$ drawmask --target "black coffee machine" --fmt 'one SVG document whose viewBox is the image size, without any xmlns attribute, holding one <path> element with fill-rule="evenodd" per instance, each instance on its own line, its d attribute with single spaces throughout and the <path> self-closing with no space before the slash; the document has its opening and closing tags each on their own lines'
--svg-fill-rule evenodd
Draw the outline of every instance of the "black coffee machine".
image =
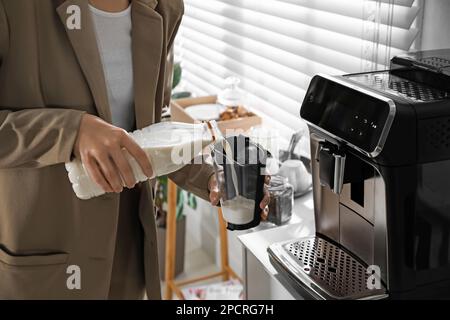
<svg viewBox="0 0 450 320">
<path fill-rule="evenodd" d="M 315 76 L 312 80 L 301 109 L 301 117 L 308 122 L 310 131 L 316 236 L 272 245 L 268 250 L 273 265 L 308 297 L 316 299 L 450 298 L 450 50 L 436 50 L 412 53 L 392 59 L 390 70 L 341 76 Z"/>
</svg>

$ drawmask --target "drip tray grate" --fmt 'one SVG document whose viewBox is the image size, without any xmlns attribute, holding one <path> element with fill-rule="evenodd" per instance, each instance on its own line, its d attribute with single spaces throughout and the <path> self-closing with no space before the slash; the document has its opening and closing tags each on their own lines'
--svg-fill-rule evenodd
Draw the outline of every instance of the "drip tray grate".
<svg viewBox="0 0 450 320">
<path fill-rule="evenodd" d="M 368 73 L 348 75 L 344 77 L 356 82 L 361 83 L 376 90 L 393 94 L 415 102 L 429 102 L 446 99 L 450 98 L 450 92 L 445 91 L 430 87 L 420 83 L 410 81 L 396 76 L 386 71 L 381 72 Z"/>
<path fill-rule="evenodd" d="M 450 60 L 441 57 L 435 56 L 431 57 L 426 57 L 418 59 L 419 62 L 429 67 L 439 71 L 442 71 L 442 69 L 450 67 Z"/>
<path fill-rule="evenodd" d="M 287 269 L 291 275 L 301 278 L 305 278 L 316 287 L 320 288 L 326 295 L 333 299 L 355 299 L 375 296 L 386 293 L 384 289 L 376 289 L 372 290 L 367 287 L 367 281 L 369 276 L 367 273 L 367 266 L 364 265 L 347 252 L 330 242 L 320 237 L 312 237 L 274 245 L 269 248 L 269 253 L 274 257 L 277 262 L 282 264 L 283 269 Z"/>
</svg>

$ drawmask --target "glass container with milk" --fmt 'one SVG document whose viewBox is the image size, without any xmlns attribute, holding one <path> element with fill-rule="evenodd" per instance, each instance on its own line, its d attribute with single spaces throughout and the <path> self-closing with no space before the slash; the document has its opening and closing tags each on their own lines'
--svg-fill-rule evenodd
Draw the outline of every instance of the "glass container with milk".
<svg viewBox="0 0 450 320">
<path fill-rule="evenodd" d="M 201 154 L 203 149 L 213 142 L 213 133 L 207 123 L 194 124 L 171 122 L 161 122 L 133 132 L 129 134 L 145 152 L 149 159 L 153 169 L 153 177 L 147 177 L 143 172 L 136 160 L 130 154 L 126 154 L 137 182 L 142 182 L 159 176 L 163 176 L 175 172 L 191 162 L 197 156 Z M 105 194 L 104 190 L 91 179 L 82 163 L 78 158 L 66 164 L 68 175 L 74 191 L 78 198 L 85 200 L 93 198 Z"/>
<path fill-rule="evenodd" d="M 223 216 L 229 230 L 245 230 L 259 225 L 261 218 L 260 216 L 261 212 L 260 204 L 264 196 L 264 189 L 266 170 L 266 163 L 269 153 L 258 145 L 250 141 L 248 137 L 239 135 L 216 140 L 212 153 L 220 192 L 221 199 L 220 199 Z"/>
</svg>

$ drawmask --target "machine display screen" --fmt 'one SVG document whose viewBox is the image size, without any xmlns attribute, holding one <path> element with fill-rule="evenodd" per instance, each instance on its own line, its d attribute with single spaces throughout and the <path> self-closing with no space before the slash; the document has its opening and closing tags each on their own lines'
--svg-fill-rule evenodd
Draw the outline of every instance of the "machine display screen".
<svg viewBox="0 0 450 320">
<path fill-rule="evenodd" d="M 369 153 L 373 152 L 376 148 L 379 141 L 385 124 L 389 115 L 390 107 L 388 103 L 370 96 L 346 86 L 320 76 L 316 76 L 312 80 L 301 109 L 301 117 L 313 124 L 345 140 L 363 150 Z"/>
</svg>

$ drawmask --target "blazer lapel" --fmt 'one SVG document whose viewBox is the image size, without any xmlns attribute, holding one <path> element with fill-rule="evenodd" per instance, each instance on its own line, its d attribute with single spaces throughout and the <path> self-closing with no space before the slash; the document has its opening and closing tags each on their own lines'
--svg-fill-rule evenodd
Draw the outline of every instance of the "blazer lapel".
<svg viewBox="0 0 450 320">
<path fill-rule="evenodd" d="M 93 22 L 89 11 L 88 0 L 53 0 L 57 7 L 57 11 L 63 24 L 82 70 L 90 88 L 99 116 L 107 122 L 112 122 L 110 110 L 107 91 L 103 68 L 99 52 Z M 71 13 L 67 13 L 68 8 L 73 5 L 78 6 L 81 10 L 81 29 L 68 30 L 67 21 Z"/>
<path fill-rule="evenodd" d="M 164 39 L 163 19 L 156 10 L 157 0 L 132 0 L 132 48 L 133 60 L 135 111 L 137 128 L 142 128 L 151 124 L 155 121 L 155 103 L 160 77 L 162 56 L 166 53 L 163 47 Z M 78 60 L 92 93 L 98 113 L 105 120 L 111 123 L 111 111 L 109 107 L 108 97 L 102 63 L 98 48 L 93 22 L 89 13 L 88 0 L 53 0 Z M 67 9 L 72 5 L 78 5 L 81 10 L 81 30 L 68 30 L 66 22 L 69 16 Z"/>
<path fill-rule="evenodd" d="M 133 0 L 132 5 L 132 28 L 133 64 L 135 95 L 135 110 L 137 121 L 137 128 L 141 128 L 152 124 L 155 120 L 155 103 L 160 75 L 161 63 L 163 55 L 163 20 L 160 14 L 155 10 L 157 5 L 157 0 Z"/>
</svg>

